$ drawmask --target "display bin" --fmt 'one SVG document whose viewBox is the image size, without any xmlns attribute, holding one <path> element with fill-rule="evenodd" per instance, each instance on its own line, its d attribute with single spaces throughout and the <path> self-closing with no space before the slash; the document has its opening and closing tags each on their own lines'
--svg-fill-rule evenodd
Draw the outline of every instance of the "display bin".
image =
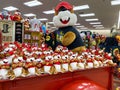
<svg viewBox="0 0 120 90">
<path fill-rule="evenodd" d="M 87 79 L 92 81 L 100 85 L 105 88 L 107 89 L 105 90 L 113 90 L 113 69 L 115 68 L 111 67 L 99 67 L 101 68 L 96 68 L 81 70 L 76 71 L 72 72 L 61 73 L 52 75 L 48 75 L 46 74 L 38 76 L 33 76 L 22 78 L 17 78 L 13 80 L 0 80 L 0 90 L 60 90 L 63 86 L 72 82 L 76 80 L 83 80 Z"/>
</svg>

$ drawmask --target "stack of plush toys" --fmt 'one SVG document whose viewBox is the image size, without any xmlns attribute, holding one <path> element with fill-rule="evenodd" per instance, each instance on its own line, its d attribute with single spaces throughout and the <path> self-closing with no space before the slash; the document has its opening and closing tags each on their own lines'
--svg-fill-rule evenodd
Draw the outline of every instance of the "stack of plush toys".
<svg viewBox="0 0 120 90">
<path fill-rule="evenodd" d="M 15 43 L 6 43 L 3 45 L 3 49 L 0 53 L 0 79 L 8 79 L 12 80 L 19 77 L 26 77 L 36 75 L 38 76 L 42 74 L 54 74 L 68 72 L 68 71 L 72 72 L 75 70 L 87 69 L 92 68 L 96 68 L 106 66 L 113 66 L 116 64 L 114 63 L 113 63 L 111 54 L 110 53 L 106 53 L 102 50 L 97 49 L 95 50 L 89 49 L 85 50 L 82 54 L 80 54 L 73 52 L 66 47 L 65 47 L 58 45 L 54 52 L 51 48 L 47 48 L 45 44 L 43 44 L 39 47 L 33 46 L 31 46 L 27 44 L 21 44 L 17 42 L 13 42 Z"/>
<path fill-rule="evenodd" d="M 19 10 L 16 10 L 12 16 L 11 13 L 6 10 L 3 10 L 0 14 L 0 20 L 4 20 L 17 21 L 21 21 L 23 19 Z"/>
</svg>

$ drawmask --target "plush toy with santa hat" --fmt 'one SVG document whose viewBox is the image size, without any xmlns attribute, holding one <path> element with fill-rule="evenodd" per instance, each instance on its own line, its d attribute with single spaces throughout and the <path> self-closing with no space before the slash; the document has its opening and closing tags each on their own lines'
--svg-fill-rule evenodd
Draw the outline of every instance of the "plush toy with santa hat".
<svg viewBox="0 0 120 90">
<path fill-rule="evenodd" d="M 76 29 L 77 28 L 72 27 L 76 24 L 77 20 L 77 17 L 73 11 L 73 6 L 67 2 L 63 1 L 61 2 L 56 6 L 55 11 L 55 16 L 53 18 L 54 25 L 59 29 L 57 30 L 55 30 L 52 35 L 54 35 L 54 37 L 51 37 L 52 41 L 53 42 L 54 42 L 52 45 L 50 44 L 53 49 L 54 49 L 59 45 L 65 46 L 70 50 L 77 52 L 80 52 L 85 49 L 85 47 L 79 33 Z"/>
</svg>

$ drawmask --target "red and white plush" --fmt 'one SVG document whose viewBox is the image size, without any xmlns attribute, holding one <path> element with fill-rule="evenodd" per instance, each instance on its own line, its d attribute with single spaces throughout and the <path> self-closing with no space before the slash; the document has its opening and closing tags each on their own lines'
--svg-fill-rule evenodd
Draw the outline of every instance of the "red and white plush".
<svg viewBox="0 0 120 90">
<path fill-rule="evenodd" d="M 10 65 L 7 59 L 5 58 L 1 60 L 0 61 L 0 79 L 9 79 L 11 75 L 10 70 Z"/>
<path fill-rule="evenodd" d="M 90 55 L 89 55 L 87 59 L 86 60 L 86 68 L 93 68 L 94 67 L 93 60 Z"/>
<path fill-rule="evenodd" d="M 78 65 L 79 69 L 85 69 L 85 65 L 86 61 L 83 57 L 82 55 L 78 55 L 77 57 L 78 61 Z"/>
<path fill-rule="evenodd" d="M 55 53 L 53 58 L 54 68 L 55 66 L 54 73 L 56 74 L 60 72 L 62 72 L 61 65 L 61 55 L 57 53 Z"/>
<path fill-rule="evenodd" d="M 103 62 L 104 66 L 113 66 L 115 64 L 113 62 L 111 53 L 107 53 L 107 51 L 104 55 L 105 60 Z"/>
<path fill-rule="evenodd" d="M 78 70 L 78 62 L 77 58 L 78 54 L 77 53 L 73 53 L 70 57 L 69 55 L 70 62 L 70 66 L 72 71 L 77 70 Z"/>
<path fill-rule="evenodd" d="M 67 54 L 63 54 L 62 56 L 61 54 L 62 61 L 61 65 L 62 67 L 62 71 L 63 73 L 69 71 L 70 67 L 69 69 L 69 56 Z"/>
<path fill-rule="evenodd" d="M 0 13 L 0 20 L 3 20 L 3 16 L 1 12 Z"/>
<path fill-rule="evenodd" d="M 47 55 L 46 54 L 44 64 L 43 69 L 44 67 L 44 73 L 49 74 L 53 74 L 54 73 L 53 64 L 53 55 L 49 55 L 51 54 Z"/>
<path fill-rule="evenodd" d="M 13 17 L 9 11 L 8 16 L 8 20 L 12 21 L 13 19 Z"/>
<path fill-rule="evenodd" d="M 43 62 L 44 62 L 40 56 L 38 56 L 35 60 L 37 64 L 36 65 L 38 69 L 40 72 L 40 73 L 44 73 L 43 68 L 43 64 L 44 66 Z"/>
<path fill-rule="evenodd" d="M 22 18 L 21 14 L 19 10 L 16 10 L 14 13 L 13 17 L 13 21 L 21 21 L 22 19 Z"/>
<path fill-rule="evenodd" d="M 63 49 L 63 46 L 59 45 L 58 45 L 55 50 L 56 53 L 61 53 Z"/>
<path fill-rule="evenodd" d="M 35 58 L 31 56 L 27 58 L 26 61 L 25 66 L 28 71 L 28 75 L 27 73 L 28 76 L 35 75 L 40 75 L 40 73 L 36 65 Z"/>
<path fill-rule="evenodd" d="M 25 77 L 26 76 L 26 72 L 24 68 L 25 61 L 24 61 L 22 56 L 15 55 L 12 61 L 12 67 L 13 75 L 11 75 L 11 79 L 14 79 L 18 77 Z"/>
</svg>

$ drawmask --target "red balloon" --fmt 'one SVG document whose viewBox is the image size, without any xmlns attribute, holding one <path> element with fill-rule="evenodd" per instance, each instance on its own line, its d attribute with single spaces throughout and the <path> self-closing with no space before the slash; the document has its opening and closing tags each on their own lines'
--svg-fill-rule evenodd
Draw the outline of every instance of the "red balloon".
<svg viewBox="0 0 120 90">
<path fill-rule="evenodd" d="M 88 80 L 76 80 L 78 81 L 74 81 L 62 87 L 60 90 L 107 90 L 107 89 L 99 85 L 92 81 Z"/>
</svg>

